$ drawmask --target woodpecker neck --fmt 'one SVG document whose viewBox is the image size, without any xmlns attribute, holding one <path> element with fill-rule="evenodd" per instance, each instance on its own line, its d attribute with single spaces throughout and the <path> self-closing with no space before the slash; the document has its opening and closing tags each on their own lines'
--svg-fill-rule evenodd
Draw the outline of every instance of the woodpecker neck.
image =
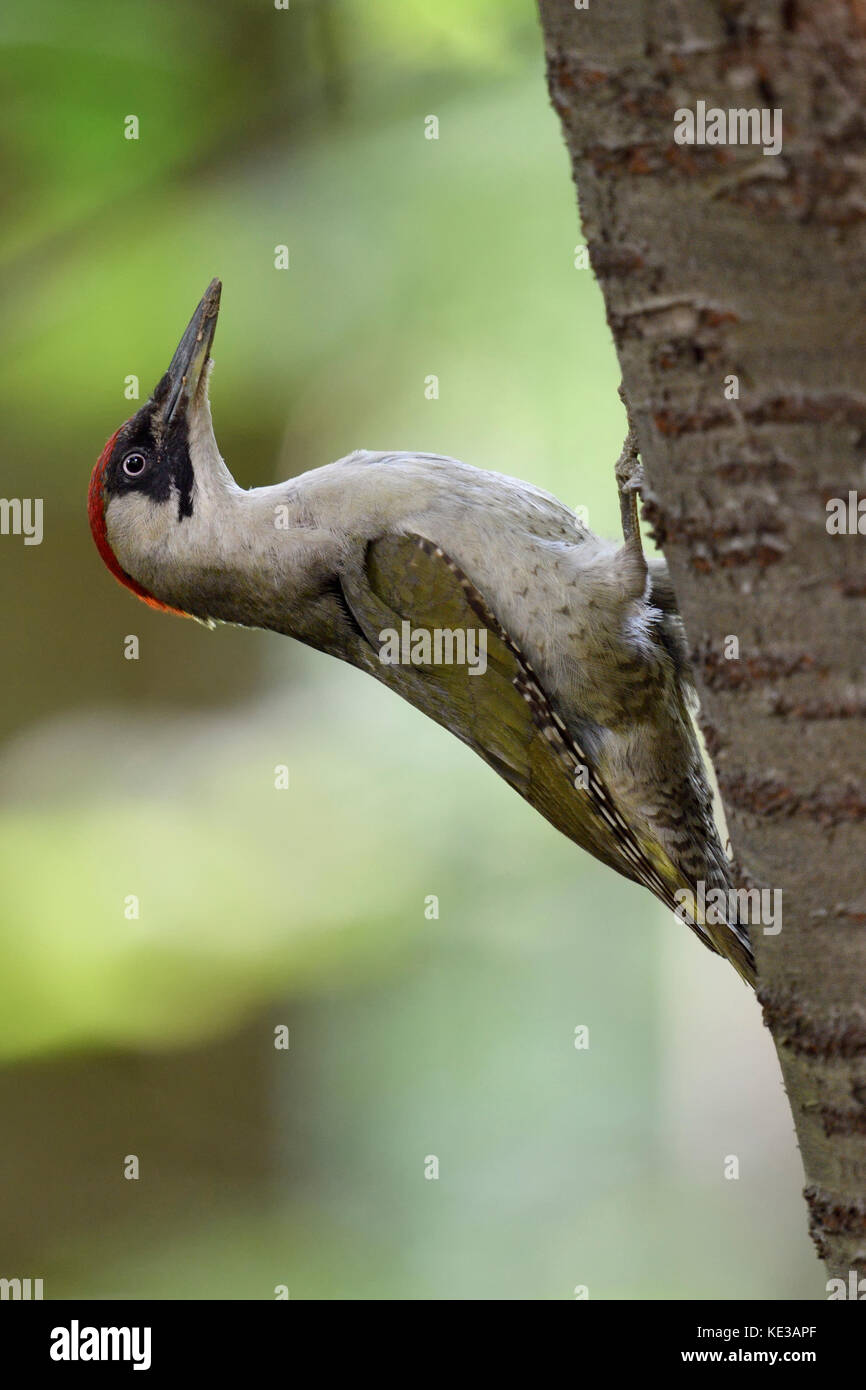
<svg viewBox="0 0 866 1390">
<path fill-rule="evenodd" d="M 92 473 L 89 497 L 90 523 L 96 546 L 114 576 L 149 606 L 207 621 L 224 616 L 226 595 L 213 592 L 225 588 L 234 569 L 231 552 L 243 553 L 243 526 L 238 516 L 245 494 L 237 487 L 220 455 L 214 437 L 206 392 L 202 387 L 191 410 L 178 419 L 167 420 L 162 409 L 162 382 L 149 402 L 108 441 Z"/>
<path fill-rule="evenodd" d="M 208 468 L 194 466 L 192 484 L 184 506 L 173 494 L 166 502 L 155 503 L 143 492 L 107 499 L 104 512 L 105 542 L 111 553 L 109 565 L 146 603 L 207 621 L 224 618 L 224 602 L 214 602 L 221 592 L 230 593 L 238 561 L 243 556 L 244 496 L 219 458 L 219 468 L 212 459 Z"/>
<path fill-rule="evenodd" d="M 243 491 L 235 482 L 213 443 L 206 438 L 191 442 L 193 481 L 188 507 L 182 511 L 175 496 L 158 503 L 141 491 L 106 497 L 99 482 L 102 460 L 95 470 L 91 487 L 91 523 L 98 548 L 111 572 L 148 605 L 210 623 L 220 622 L 270 629 L 316 643 L 317 596 L 332 576 L 337 559 L 335 537 L 302 519 L 292 483 Z"/>
</svg>

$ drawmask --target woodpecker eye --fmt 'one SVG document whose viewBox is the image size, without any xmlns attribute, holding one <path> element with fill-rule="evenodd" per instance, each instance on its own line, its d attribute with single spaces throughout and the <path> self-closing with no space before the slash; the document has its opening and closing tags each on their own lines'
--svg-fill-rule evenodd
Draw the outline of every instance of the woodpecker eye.
<svg viewBox="0 0 866 1390">
<path fill-rule="evenodd" d="M 122 468 L 125 475 L 131 478 L 136 478 L 142 475 L 147 467 L 147 459 L 143 453 L 135 451 L 126 455 L 122 463 Z"/>
</svg>

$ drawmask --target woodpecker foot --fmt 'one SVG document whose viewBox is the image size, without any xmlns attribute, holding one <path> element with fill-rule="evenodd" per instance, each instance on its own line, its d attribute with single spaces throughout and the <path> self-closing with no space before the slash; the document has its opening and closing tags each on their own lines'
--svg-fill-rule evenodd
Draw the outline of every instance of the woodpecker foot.
<svg viewBox="0 0 866 1390">
<path fill-rule="evenodd" d="M 624 539 L 628 541 L 636 537 L 639 545 L 640 539 L 638 508 L 638 501 L 644 482 L 644 473 L 643 466 L 639 460 L 639 448 L 634 430 L 630 427 L 620 455 L 615 467 L 615 474 L 620 497 L 620 505 Z"/>
<path fill-rule="evenodd" d="M 629 492 L 639 492 L 644 478 L 643 467 L 639 459 L 639 447 L 634 433 L 630 428 L 615 467 L 615 475 L 620 493 Z"/>
</svg>

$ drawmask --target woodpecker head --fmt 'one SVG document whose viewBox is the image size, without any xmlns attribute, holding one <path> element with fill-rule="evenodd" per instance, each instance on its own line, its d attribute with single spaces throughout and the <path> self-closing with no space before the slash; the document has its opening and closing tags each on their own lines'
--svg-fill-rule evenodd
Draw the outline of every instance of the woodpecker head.
<svg viewBox="0 0 866 1390">
<path fill-rule="evenodd" d="M 196 510 L 206 504 L 209 493 L 235 486 L 219 454 L 211 423 L 207 386 L 211 363 L 210 354 L 220 302 L 221 282 L 214 278 L 200 302 L 165 373 L 147 403 L 108 440 L 94 468 L 89 489 L 88 508 L 92 535 L 105 563 L 117 579 L 151 607 L 186 614 L 186 608 L 172 601 L 164 576 L 171 577 L 173 558 L 194 548 Z"/>
</svg>

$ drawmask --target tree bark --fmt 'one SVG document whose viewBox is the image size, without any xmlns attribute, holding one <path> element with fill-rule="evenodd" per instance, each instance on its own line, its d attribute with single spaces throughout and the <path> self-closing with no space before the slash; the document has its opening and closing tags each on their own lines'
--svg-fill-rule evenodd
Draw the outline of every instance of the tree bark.
<svg viewBox="0 0 866 1390">
<path fill-rule="evenodd" d="M 706 738 L 726 810 L 739 882 L 782 892 L 782 928 L 777 935 L 752 926 L 764 1018 L 775 1040 L 804 1163 L 811 1233 L 832 1277 L 866 1274 L 866 571 L 857 507 L 866 487 L 866 0 L 590 0 L 585 10 L 568 0 L 539 0 L 551 96 L 571 155 L 591 265 L 601 285 L 648 480 L 644 513 L 666 555 L 690 643 Z M 676 111 L 709 108 L 781 111 L 782 150 L 769 156 L 756 144 L 680 144 Z M 843 500 L 849 534 L 834 534 L 827 509 L 831 499 Z"/>
</svg>

